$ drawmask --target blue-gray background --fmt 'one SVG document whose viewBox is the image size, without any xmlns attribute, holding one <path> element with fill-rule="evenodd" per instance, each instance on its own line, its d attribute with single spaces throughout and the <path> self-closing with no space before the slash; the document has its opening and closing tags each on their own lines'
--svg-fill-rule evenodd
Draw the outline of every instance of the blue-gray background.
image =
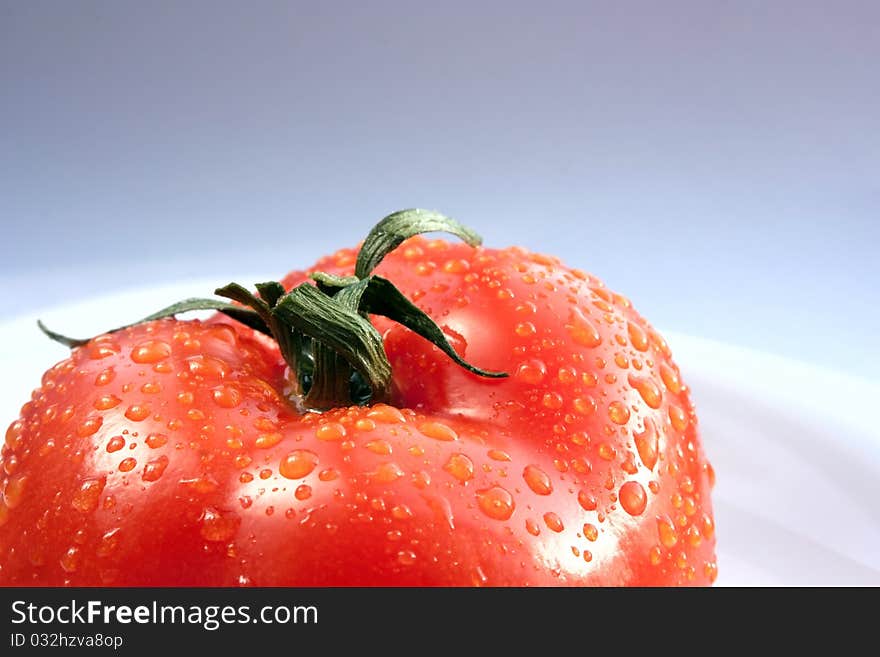
<svg viewBox="0 0 880 657">
<path fill-rule="evenodd" d="M 489 245 L 524 244 L 591 271 L 628 296 L 658 326 L 799 358 L 877 380 L 880 376 L 878 288 L 880 281 L 880 2 L 457 2 L 60 2 L 0 0 L 0 280 L 6 317 L 112 290 L 234 271 L 284 272 L 340 245 L 353 245 L 374 221 L 394 209 L 418 205 L 443 210 L 480 229 Z"/>
</svg>

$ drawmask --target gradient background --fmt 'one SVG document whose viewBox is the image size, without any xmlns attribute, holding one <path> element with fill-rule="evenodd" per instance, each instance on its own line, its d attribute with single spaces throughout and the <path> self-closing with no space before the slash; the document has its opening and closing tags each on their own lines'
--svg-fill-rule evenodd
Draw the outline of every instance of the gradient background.
<svg viewBox="0 0 880 657">
<path fill-rule="evenodd" d="M 7 319 L 76 299 L 156 282 L 242 272 L 281 274 L 341 245 L 354 245 L 383 214 L 412 205 L 439 209 L 479 229 L 489 245 L 524 244 L 593 272 L 624 294 L 658 327 L 736 343 L 879 381 L 880 288 L 880 2 L 473 2 L 417 3 L 193 2 L 60 2 L 0 0 L 0 285 Z"/>
</svg>

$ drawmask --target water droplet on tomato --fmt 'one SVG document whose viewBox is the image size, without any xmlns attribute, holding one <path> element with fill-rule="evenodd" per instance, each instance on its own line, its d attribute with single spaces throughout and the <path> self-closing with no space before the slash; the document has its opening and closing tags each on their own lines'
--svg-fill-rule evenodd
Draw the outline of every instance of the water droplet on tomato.
<svg viewBox="0 0 880 657">
<path fill-rule="evenodd" d="M 142 480 L 149 482 L 157 481 L 164 473 L 169 463 L 169 458 L 165 454 L 155 459 L 149 461 L 145 464 L 142 476 Z"/>
<path fill-rule="evenodd" d="M 678 406 L 670 404 L 668 410 L 668 414 L 673 427 L 679 431 L 685 431 L 688 425 L 688 418 L 685 412 Z"/>
<path fill-rule="evenodd" d="M 634 389 L 638 391 L 641 397 L 650 408 L 655 409 L 659 408 L 662 402 L 662 393 L 659 387 L 651 378 L 638 376 L 631 374 L 628 377 L 628 382 Z"/>
<path fill-rule="evenodd" d="M 630 410 L 625 404 L 619 401 L 613 401 L 609 404 L 608 411 L 609 418 L 616 424 L 621 425 L 626 424 L 630 417 Z"/>
<path fill-rule="evenodd" d="M 417 559 L 417 555 L 413 551 L 409 550 L 402 550 L 398 552 L 397 557 L 398 562 L 402 565 L 407 566 L 413 565 Z"/>
<path fill-rule="evenodd" d="M 679 484 L 679 489 L 684 493 L 688 494 L 693 493 L 694 489 L 694 484 L 693 480 L 690 476 L 686 475 L 680 479 Z"/>
<path fill-rule="evenodd" d="M 571 384 L 576 382 L 578 373 L 575 367 L 565 366 L 559 368 L 557 372 L 557 378 L 560 383 L 567 384 Z"/>
<path fill-rule="evenodd" d="M 527 315 L 531 315 L 537 313 L 537 305 L 530 301 L 526 301 L 521 303 L 516 306 L 515 310 L 518 314 Z"/>
<path fill-rule="evenodd" d="M 318 455 L 308 450 L 294 450 L 282 459 L 279 469 L 280 474 L 287 479 L 299 479 L 305 477 L 314 470 L 318 463 Z"/>
<path fill-rule="evenodd" d="M 124 472 L 128 472 L 135 468 L 137 463 L 135 458 L 129 457 L 125 457 L 120 463 L 118 467 L 119 471 Z"/>
<path fill-rule="evenodd" d="M 55 448 L 56 444 L 55 440 L 53 438 L 49 438 L 39 449 L 37 453 L 40 457 L 44 457 L 48 454 Z"/>
<path fill-rule="evenodd" d="M 683 509 L 686 516 L 691 516 L 695 514 L 696 510 L 696 503 L 693 497 L 689 496 L 685 496 L 683 499 Z"/>
<path fill-rule="evenodd" d="M 586 396 L 588 397 L 577 397 L 572 402 L 573 407 L 576 412 L 581 415 L 592 415 L 596 410 L 596 402 L 592 397 Z"/>
<path fill-rule="evenodd" d="M 456 274 L 465 272 L 470 269 L 470 263 L 466 260 L 458 258 L 459 259 L 451 259 L 446 261 L 443 265 L 443 271 L 447 273 Z"/>
<path fill-rule="evenodd" d="M 118 435 L 111 438 L 107 443 L 106 450 L 109 454 L 117 451 L 121 449 L 126 445 L 125 440 L 122 435 Z"/>
<path fill-rule="evenodd" d="M 423 490 L 430 484 L 431 480 L 429 473 L 423 470 L 412 474 L 412 482 L 414 486 L 418 488 Z"/>
<path fill-rule="evenodd" d="M 478 490 L 476 496 L 479 508 L 484 514 L 493 519 L 498 520 L 508 520 L 512 515 L 515 508 L 515 503 L 511 494 L 505 488 L 498 486 L 494 486 L 490 488 Z"/>
<path fill-rule="evenodd" d="M 63 570 L 68 573 L 72 573 L 76 571 L 79 565 L 80 553 L 80 548 L 75 546 L 71 546 L 63 553 L 59 561 L 60 564 Z"/>
<path fill-rule="evenodd" d="M 642 485 L 636 481 L 628 481 L 621 486 L 618 496 L 621 505 L 626 512 L 633 516 L 637 516 L 643 513 L 647 504 L 647 494 Z"/>
<path fill-rule="evenodd" d="M 657 524 L 658 534 L 661 544 L 667 548 L 673 548 L 677 543 L 677 537 L 675 528 L 671 520 L 666 516 L 659 516 L 657 519 Z"/>
<path fill-rule="evenodd" d="M 71 501 L 71 506 L 82 513 L 92 513 L 98 506 L 100 496 L 106 484 L 106 477 L 89 478 L 84 481 L 74 495 Z"/>
<path fill-rule="evenodd" d="M 515 330 L 516 335 L 523 337 L 530 337 L 536 333 L 536 329 L 535 325 L 531 322 L 523 322 L 516 325 Z"/>
<path fill-rule="evenodd" d="M 178 483 L 185 486 L 195 493 L 202 494 L 211 493 L 219 488 L 219 484 L 210 474 L 204 474 L 196 478 L 180 479 Z"/>
<path fill-rule="evenodd" d="M 506 452 L 502 450 L 496 449 L 490 449 L 488 453 L 489 458 L 496 461 L 507 462 L 511 461 L 510 455 Z"/>
<path fill-rule="evenodd" d="M 534 465 L 527 465 L 524 469 L 523 474 L 523 478 L 530 489 L 538 495 L 549 495 L 553 489 L 550 477 L 541 469 Z"/>
<path fill-rule="evenodd" d="M 610 461 L 615 458 L 617 453 L 615 447 L 608 443 L 604 442 L 599 445 L 598 450 L 598 454 L 603 460 Z"/>
<path fill-rule="evenodd" d="M 540 533 L 540 527 L 533 519 L 529 518 L 525 522 L 525 526 L 528 533 L 534 536 L 538 536 Z"/>
<path fill-rule="evenodd" d="M 631 451 L 627 451 L 624 460 L 621 465 L 622 470 L 627 473 L 633 475 L 638 472 L 638 467 L 635 462 L 635 455 Z"/>
<path fill-rule="evenodd" d="M 707 561 L 704 565 L 704 574 L 710 582 L 710 583 L 714 583 L 717 578 L 718 571 L 716 563 L 713 561 Z"/>
<path fill-rule="evenodd" d="M 147 394 L 157 394 L 161 392 L 162 388 L 161 384 L 154 382 L 147 382 L 142 385 L 140 389 L 142 393 Z"/>
<path fill-rule="evenodd" d="M 64 423 L 68 422 L 73 416 L 75 414 L 76 408 L 71 405 L 65 408 L 62 412 L 59 417 L 60 421 Z"/>
<path fill-rule="evenodd" d="M 684 569 L 688 566 L 688 561 L 687 552 L 681 551 L 675 555 L 674 561 L 676 566 L 680 569 Z"/>
<path fill-rule="evenodd" d="M 312 489 L 310 485 L 303 484 L 297 487 L 294 494 L 297 500 L 303 501 L 311 497 L 312 493 Z"/>
<path fill-rule="evenodd" d="M 7 483 L 3 495 L 3 499 L 6 505 L 9 509 L 13 509 L 19 505 L 23 499 L 24 494 L 28 479 L 28 475 L 22 474 L 10 478 Z"/>
<path fill-rule="evenodd" d="M 659 367 L 661 378 L 668 390 L 674 394 L 679 394 L 681 391 L 681 383 L 678 373 L 669 365 L 665 363 L 661 363 Z"/>
<path fill-rule="evenodd" d="M 698 527 L 691 525 L 685 533 L 686 537 L 691 546 L 698 547 L 702 542 L 703 538 L 700 531 Z"/>
<path fill-rule="evenodd" d="M 392 517 L 398 520 L 405 520 L 409 519 L 413 517 L 413 512 L 408 506 L 404 504 L 394 506 L 391 510 Z"/>
<path fill-rule="evenodd" d="M 458 439 L 458 435 L 451 427 L 439 422 L 426 422 L 419 427 L 419 431 L 427 437 L 440 441 L 452 442 Z"/>
<path fill-rule="evenodd" d="M 230 369 L 229 364 L 219 358 L 200 354 L 185 359 L 185 364 L 191 376 L 200 378 L 217 380 L 225 378 L 229 373 Z"/>
<path fill-rule="evenodd" d="M 707 540 L 711 540 L 714 535 L 715 529 L 713 518 L 707 513 L 703 513 L 701 520 L 702 534 Z"/>
<path fill-rule="evenodd" d="M 168 358 L 171 354 L 171 347 L 168 343 L 157 340 L 150 340 L 137 344 L 132 350 L 130 356 L 132 361 L 136 363 L 143 364 L 157 363 Z"/>
<path fill-rule="evenodd" d="M 588 541 L 594 542 L 597 540 L 599 532 L 595 525 L 589 523 L 585 523 L 583 527 L 584 536 Z"/>
<path fill-rule="evenodd" d="M 562 395 L 555 391 L 545 392 L 542 398 L 542 405 L 546 408 L 553 410 L 561 408 L 564 402 Z"/>
<path fill-rule="evenodd" d="M 571 466 L 574 471 L 580 474 L 590 474 L 593 470 L 593 464 L 587 460 L 579 457 L 571 459 Z M 561 468 L 557 468 L 558 470 Z"/>
<path fill-rule="evenodd" d="M 2 471 L 11 476 L 17 471 L 20 464 L 19 460 L 14 453 L 8 453 L 4 458 L 0 458 L 0 465 L 2 465 Z"/>
<path fill-rule="evenodd" d="M 276 445 L 282 441 L 283 435 L 279 432 L 272 432 L 268 433 L 259 434 L 254 443 L 255 447 L 259 449 L 268 449 Z"/>
<path fill-rule="evenodd" d="M 489 580 L 483 571 L 480 565 L 478 565 L 471 570 L 471 583 L 473 587 L 480 587 L 488 585 Z"/>
<path fill-rule="evenodd" d="M 422 276 L 427 276 L 431 274 L 436 268 L 436 264 L 431 261 L 422 262 L 416 263 L 414 270 L 417 275 Z"/>
<path fill-rule="evenodd" d="M 47 424 L 52 422 L 55 418 L 57 414 L 57 406 L 53 404 L 46 408 L 45 408 L 41 414 L 40 421 L 41 424 Z"/>
<path fill-rule="evenodd" d="M 710 488 L 714 488 L 716 480 L 715 472 L 713 467 L 710 462 L 705 462 L 704 467 L 707 477 Z"/>
<path fill-rule="evenodd" d="M 119 527 L 107 531 L 103 534 L 97 547 L 96 552 L 99 557 L 106 557 L 112 554 L 118 547 L 120 537 L 119 535 L 120 529 Z"/>
<path fill-rule="evenodd" d="M 404 472 L 396 463 L 390 462 L 379 464 L 373 476 L 377 482 L 390 483 L 404 476 Z"/>
<path fill-rule="evenodd" d="M 389 424 L 396 424 L 405 423 L 406 419 L 399 409 L 383 404 L 377 404 L 367 413 L 367 417 L 377 422 Z"/>
<path fill-rule="evenodd" d="M 92 406 L 97 410 L 108 410 L 113 408 L 121 402 L 121 399 L 115 395 L 111 394 L 103 395 L 96 399 Z"/>
<path fill-rule="evenodd" d="M 591 511 L 597 509 L 598 502 L 596 498 L 591 494 L 584 490 L 580 490 L 578 493 L 578 501 L 580 505 L 584 510 Z"/>
<path fill-rule="evenodd" d="M 278 430 L 278 422 L 268 417 L 262 416 L 255 419 L 253 423 L 255 429 L 261 432 L 272 432 Z"/>
<path fill-rule="evenodd" d="M 101 372 L 96 376 L 95 383 L 96 386 L 101 386 L 109 384 L 115 377 L 115 370 L 112 368 L 107 368 Z"/>
<path fill-rule="evenodd" d="M 657 462 L 659 446 L 655 424 L 650 418 L 646 418 L 644 424 L 644 430 L 641 432 L 634 432 L 633 438 L 639 455 L 642 462 L 652 472 Z"/>
<path fill-rule="evenodd" d="M 87 352 L 90 359 L 97 360 L 117 354 L 120 348 L 116 344 L 100 340 L 96 340 L 87 346 Z"/>
<path fill-rule="evenodd" d="M 158 449 L 166 444 L 168 440 L 168 436 L 164 434 L 160 433 L 150 433 L 145 440 L 145 444 L 152 449 Z"/>
<path fill-rule="evenodd" d="M 474 465 L 472 459 L 461 453 L 451 455 L 443 467 L 443 469 L 459 481 L 463 483 L 473 478 L 474 474 Z"/>
<path fill-rule="evenodd" d="M 386 440 L 382 439 L 378 439 L 367 442 L 365 446 L 368 450 L 376 454 L 387 456 L 391 455 L 393 451 L 392 445 Z"/>
<path fill-rule="evenodd" d="M 437 520 L 446 525 L 451 530 L 455 529 L 452 507 L 448 499 L 442 496 L 435 495 L 425 496 L 425 501 L 432 510 Z"/>
<path fill-rule="evenodd" d="M 5 445 L 14 451 L 20 447 L 21 443 L 21 437 L 23 429 L 23 422 L 20 420 L 15 420 L 8 426 L 5 436 Z"/>
<path fill-rule="evenodd" d="M 520 364 L 515 373 L 515 378 L 527 384 L 536 385 L 542 382 L 546 374 L 546 366 L 542 360 L 533 359 Z"/>
<path fill-rule="evenodd" d="M 322 470 L 319 474 L 319 480 L 325 482 L 334 480 L 339 477 L 339 472 L 332 468 Z"/>
<path fill-rule="evenodd" d="M 576 308 L 572 308 L 568 325 L 567 323 L 566 328 L 574 341 L 579 344 L 591 348 L 596 347 L 601 344 L 602 340 L 600 333 L 593 323 L 586 317 L 580 309 Z"/>
<path fill-rule="evenodd" d="M 346 436 L 347 432 L 345 428 L 341 423 L 331 422 L 320 426 L 316 430 L 316 436 L 318 440 L 331 442 L 332 441 L 340 441 Z"/>
<path fill-rule="evenodd" d="M 226 385 L 217 388 L 212 392 L 212 396 L 215 403 L 220 407 L 229 409 L 237 407 L 241 400 L 241 394 L 236 388 Z"/>
<path fill-rule="evenodd" d="M 604 312 L 611 312 L 613 309 L 610 303 L 612 300 L 611 294 L 605 289 L 595 287 L 590 289 L 599 296 L 602 298 L 593 300 L 592 304 Z"/>
<path fill-rule="evenodd" d="M 203 512 L 200 518 L 200 534 L 202 538 L 208 541 L 214 542 L 229 541 L 237 532 L 242 519 L 235 512 L 228 511 L 224 512 L 212 507 L 208 507 Z"/>
<path fill-rule="evenodd" d="M 99 430 L 103 423 L 103 417 L 99 415 L 91 416 L 87 418 L 77 427 L 76 432 L 79 437 L 87 437 L 93 435 Z"/>
<path fill-rule="evenodd" d="M 128 419 L 134 422 L 138 422 L 147 418 L 151 412 L 149 405 L 145 404 L 133 404 L 127 408 L 124 415 Z"/>
<path fill-rule="evenodd" d="M 631 344 L 636 349 L 643 352 L 648 351 L 649 343 L 648 337 L 642 328 L 632 321 L 627 321 L 627 330 Z"/>
<path fill-rule="evenodd" d="M 543 518 L 546 525 L 551 531 L 558 533 L 564 530 L 564 525 L 560 517 L 556 513 L 552 512 L 548 512 L 544 514 Z"/>
</svg>

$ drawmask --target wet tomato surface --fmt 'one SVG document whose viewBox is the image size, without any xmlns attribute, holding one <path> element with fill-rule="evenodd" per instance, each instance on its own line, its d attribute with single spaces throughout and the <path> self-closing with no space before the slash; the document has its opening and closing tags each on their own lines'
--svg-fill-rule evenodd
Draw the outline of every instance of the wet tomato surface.
<svg viewBox="0 0 880 657">
<path fill-rule="evenodd" d="M 276 343 L 222 314 L 207 321 L 160 319 L 97 337 L 50 370 L 4 435 L 0 512 L 0 585 L 397 585 L 707 585 L 716 578 L 714 525 L 710 497 L 714 475 L 700 444 L 696 414 L 686 386 L 663 338 L 621 297 L 592 276 L 549 257 L 518 248 L 494 249 L 413 237 L 386 256 L 377 269 L 438 324 L 458 354 L 483 368 L 511 374 L 491 380 L 461 368 L 431 342 L 377 314 L 369 318 L 380 334 L 393 374 L 388 399 L 309 413 L 290 400 L 295 383 Z M 281 281 L 287 290 L 307 281 L 309 271 L 351 276 L 358 250 L 344 249 Z"/>
</svg>

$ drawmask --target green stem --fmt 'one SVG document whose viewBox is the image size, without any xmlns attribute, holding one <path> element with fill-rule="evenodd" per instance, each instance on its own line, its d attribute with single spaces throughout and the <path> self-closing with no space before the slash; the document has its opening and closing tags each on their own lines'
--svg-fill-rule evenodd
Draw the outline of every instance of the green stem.
<svg viewBox="0 0 880 657">
<path fill-rule="evenodd" d="M 471 246 L 479 246 L 483 240 L 477 233 L 453 219 L 434 211 L 421 209 L 407 209 L 390 214 L 375 225 L 363 242 L 356 261 L 355 274 L 356 278 L 364 278 L 370 274 L 386 255 L 398 247 L 404 240 L 417 235 L 430 232 L 443 232 L 457 236 Z"/>
<path fill-rule="evenodd" d="M 276 281 L 256 284 L 259 296 L 232 282 L 214 292 L 237 303 L 208 299 L 189 299 L 167 307 L 135 323 L 160 319 L 195 310 L 215 309 L 254 329 L 273 337 L 298 383 L 302 406 L 319 411 L 341 406 L 386 400 L 390 397 L 392 375 L 381 336 L 369 320 L 369 314 L 382 315 L 409 328 L 438 347 L 460 366 L 477 375 L 488 378 L 507 377 L 506 373 L 483 370 L 465 361 L 452 347 L 437 324 L 402 294 L 391 282 L 371 273 L 384 257 L 408 238 L 421 233 L 443 231 L 460 237 L 473 247 L 482 243 L 478 235 L 458 222 L 433 211 L 405 210 L 387 216 L 369 233 L 358 256 L 354 276 L 341 277 L 319 272 L 311 275 L 316 284 L 304 283 L 289 291 Z M 88 340 L 70 338 L 49 330 L 40 321 L 39 326 L 50 338 L 72 348 L 86 344 Z M 128 328 L 132 323 L 109 332 Z"/>
</svg>

